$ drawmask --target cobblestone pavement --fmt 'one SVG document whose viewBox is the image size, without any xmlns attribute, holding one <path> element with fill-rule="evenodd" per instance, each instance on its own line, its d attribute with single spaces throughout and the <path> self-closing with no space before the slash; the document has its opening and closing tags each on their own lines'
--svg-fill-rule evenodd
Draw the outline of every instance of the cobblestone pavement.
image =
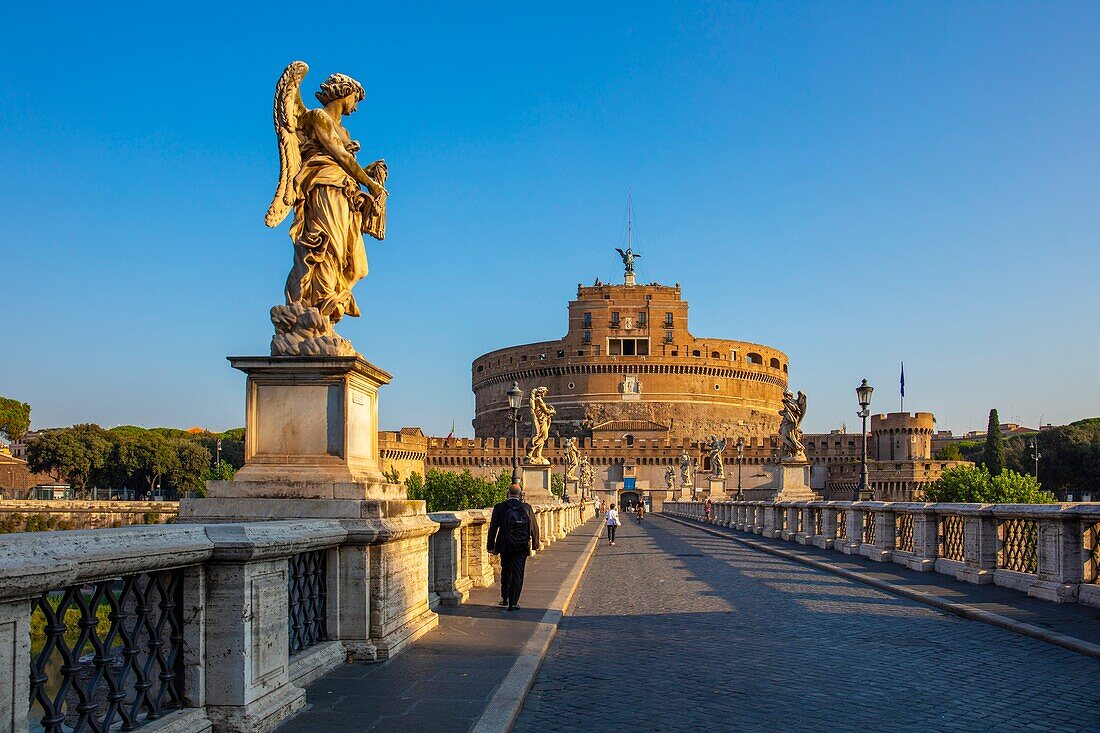
<svg viewBox="0 0 1100 733">
<path fill-rule="evenodd" d="M 1100 672 L 1100 661 L 981 623 L 968 621 L 798 563 L 771 556 L 679 524 L 651 517 L 640 526 L 628 517 L 613 548 L 603 543 L 593 558 L 571 610 L 553 642 L 515 727 L 516 731 L 883 731 L 1008 731 L 1025 730 L 1100 731 L 1100 696 L 1095 681 Z"/>
</svg>

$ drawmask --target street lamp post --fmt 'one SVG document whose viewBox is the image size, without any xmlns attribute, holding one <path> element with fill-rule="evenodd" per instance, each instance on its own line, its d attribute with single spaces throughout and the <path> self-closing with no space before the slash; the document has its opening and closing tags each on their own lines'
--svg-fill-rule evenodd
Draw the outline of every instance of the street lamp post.
<svg viewBox="0 0 1100 733">
<path fill-rule="evenodd" d="M 512 475 L 512 486 L 517 488 L 520 484 L 520 479 L 517 444 L 518 444 L 518 434 L 519 414 L 522 403 L 523 392 L 518 386 L 518 382 L 513 382 L 511 389 L 507 392 L 509 404 L 509 418 L 513 423 Z"/>
<path fill-rule="evenodd" d="M 1034 469 L 1036 482 L 1038 482 L 1039 474 L 1039 461 L 1041 454 L 1038 449 L 1037 438 L 1033 438 L 1030 443 L 1030 447 L 1032 454 L 1031 456 L 1034 461 Z"/>
<path fill-rule="evenodd" d="M 862 419 L 862 441 L 861 462 L 860 481 L 853 500 L 858 501 L 868 490 L 867 447 L 867 419 L 870 415 L 869 405 L 870 406 L 873 387 L 868 384 L 866 379 L 863 379 L 861 385 L 855 389 L 861 409 L 856 415 Z M 869 497 L 873 499 L 873 492 Z"/>
<path fill-rule="evenodd" d="M 736 443 L 738 469 L 737 484 L 737 490 L 736 499 L 740 501 L 744 499 L 742 484 L 742 469 L 744 458 L 744 439 L 739 437 Z"/>
</svg>

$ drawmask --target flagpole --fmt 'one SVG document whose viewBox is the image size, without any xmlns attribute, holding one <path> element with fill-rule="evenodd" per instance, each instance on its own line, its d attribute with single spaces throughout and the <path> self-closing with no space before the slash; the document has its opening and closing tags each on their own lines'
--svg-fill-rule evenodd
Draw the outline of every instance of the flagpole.
<svg viewBox="0 0 1100 733">
<path fill-rule="evenodd" d="M 904 364 L 902 361 L 901 366 L 900 389 L 900 412 L 903 413 L 905 412 L 904 407 L 905 386 L 904 373 Z"/>
</svg>

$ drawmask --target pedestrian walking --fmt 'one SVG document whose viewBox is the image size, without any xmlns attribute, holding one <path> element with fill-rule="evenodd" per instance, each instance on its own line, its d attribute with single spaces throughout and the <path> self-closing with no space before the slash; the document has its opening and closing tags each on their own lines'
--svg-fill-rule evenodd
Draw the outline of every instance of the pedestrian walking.
<svg viewBox="0 0 1100 733">
<path fill-rule="evenodd" d="M 711 515 L 711 502 L 709 498 L 707 498 L 704 503 L 704 516 L 705 522 L 709 523 Z"/>
<path fill-rule="evenodd" d="M 532 507 L 520 499 L 521 493 L 519 486 L 513 485 L 508 492 L 508 499 L 494 506 L 489 526 L 487 548 L 490 553 L 499 554 L 501 563 L 501 600 L 499 604 L 511 611 L 519 609 L 518 603 L 522 589 L 527 558 L 531 555 L 540 542 L 539 532 Z"/>
<path fill-rule="evenodd" d="M 609 545 L 615 546 L 615 532 L 620 523 L 619 519 L 618 512 L 615 508 L 616 504 L 612 503 L 606 513 L 606 521 L 607 533 Z"/>
</svg>

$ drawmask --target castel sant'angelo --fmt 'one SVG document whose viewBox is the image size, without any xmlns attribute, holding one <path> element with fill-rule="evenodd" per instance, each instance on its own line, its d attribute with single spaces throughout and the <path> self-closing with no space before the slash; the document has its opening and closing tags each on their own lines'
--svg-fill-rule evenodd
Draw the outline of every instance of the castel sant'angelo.
<svg viewBox="0 0 1100 733">
<path fill-rule="evenodd" d="M 553 437 L 589 438 L 609 424 L 628 422 L 646 425 L 649 431 L 667 432 L 667 438 L 696 437 L 712 434 L 763 437 L 773 435 L 778 427 L 782 396 L 787 387 L 788 357 L 776 348 L 736 340 L 696 337 L 689 330 L 687 302 L 682 299 L 680 285 L 636 285 L 629 275 L 625 284 L 578 285 L 576 299 L 568 304 L 568 330 L 564 338 L 499 349 L 476 358 L 472 366 L 472 386 L 476 402 L 473 426 L 477 437 L 509 436 L 512 429 L 508 416 L 507 392 L 512 383 L 547 386 L 547 401 L 558 411 L 550 429 Z"/>
</svg>

